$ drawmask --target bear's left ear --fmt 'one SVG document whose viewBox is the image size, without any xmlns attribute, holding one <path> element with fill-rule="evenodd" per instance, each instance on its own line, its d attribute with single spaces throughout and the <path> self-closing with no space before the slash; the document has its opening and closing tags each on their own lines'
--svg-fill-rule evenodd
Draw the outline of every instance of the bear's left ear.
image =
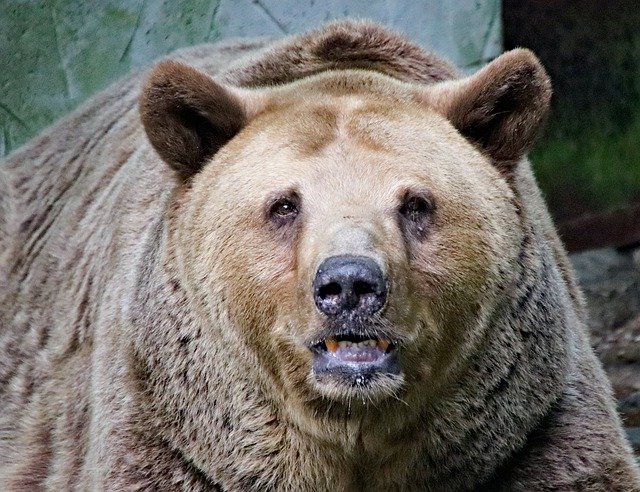
<svg viewBox="0 0 640 492">
<path fill-rule="evenodd" d="M 261 101 L 259 96 L 252 97 L 248 94 L 241 94 L 239 89 L 223 86 L 207 75 L 187 65 L 174 61 L 163 61 L 153 68 L 141 93 L 139 105 L 142 122 L 150 142 L 161 157 L 185 179 L 197 172 L 220 148 L 238 133 L 251 118 L 260 112 Z"/>
<path fill-rule="evenodd" d="M 534 142 L 548 114 L 551 95 L 552 91 L 550 81 L 543 67 L 533 53 L 525 49 L 515 49 L 502 55 L 472 76 L 457 81 L 445 82 L 428 87 L 423 94 L 428 103 L 447 118 L 461 134 L 492 159 L 500 169 L 507 170 L 517 163 Z"/>
</svg>

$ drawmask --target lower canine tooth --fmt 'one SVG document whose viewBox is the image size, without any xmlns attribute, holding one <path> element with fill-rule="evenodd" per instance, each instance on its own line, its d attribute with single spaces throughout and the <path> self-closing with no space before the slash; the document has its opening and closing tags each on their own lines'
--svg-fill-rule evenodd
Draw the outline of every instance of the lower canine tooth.
<svg viewBox="0 0 640 492">
<path fill-rule="evenodd" d="M 334 338 L 328 338 L 324 341 L 328 351 L 331 352 L 335 352 L 338 348 L 338 343 L 336 339 Z"/>
<path fill-rule="evenodd" d="M 385 351 L 387 350 L 390 344 L 389 340 L 381 339 L 379 341 L 378 339 L 377 345 L 380 350 Z"/>
</svg>

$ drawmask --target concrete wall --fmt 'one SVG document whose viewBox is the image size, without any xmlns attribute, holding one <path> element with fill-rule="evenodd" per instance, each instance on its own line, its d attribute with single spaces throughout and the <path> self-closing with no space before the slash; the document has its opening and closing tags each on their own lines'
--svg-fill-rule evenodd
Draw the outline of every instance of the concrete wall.
<svg viewBox="0 0 640 492">
<path fill-rule="evenodd" d="M 324 0 L 108 0 L 0 0 L 0 156 L 9 152 L 51 122 L 72 109 L 89 96 L 132 69 L 146 66 L 159 57 L 179 47 L 237 36 L 279 36 L 304 31 L 333 19 L 351 17 L 373 19 L 403 32 L 418 42 L 451 60 L 459 66 L 472 70 L 501 52 L 501 2 L 497 0 L 462 0 L 454 2 L 442 2 L 438 0 L 368 0 L 346 1 Z"/>
</svg>

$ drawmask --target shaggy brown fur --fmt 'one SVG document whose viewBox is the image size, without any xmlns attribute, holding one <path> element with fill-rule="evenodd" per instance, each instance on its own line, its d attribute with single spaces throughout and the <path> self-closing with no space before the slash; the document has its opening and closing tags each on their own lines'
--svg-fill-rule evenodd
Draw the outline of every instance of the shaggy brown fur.
<svg viewBox="0 0 640 492">
<path fill-rule="evenodd" d="M 13 490 L 640 490 L 640 477 L 616 416 L 608 383 L 587 342 L 581 297 L 524 155 L 546 116 L 550 91 L 546 74 L 533 55 L 521 49 L 504 55 L 474 76 L 460 80 L 451 66 L 377 25 L 343 22 L 269 46 L 251 42 L 184 49 L 145 76 L 137 75 L 108 89 L 1 163 L 0 174 L 0 489 Z M 334 330 L 314 306 L 310 287 L 318 265 L 324 258 L 344 253 L 370 256 L 380 264 L 392 287 L 384 310 L 365 326 L 395 341 L 402 372 L 351 385 L 319 379 L 313 370 L 310 346 Z M 398 212 L 415 196 L 429 205 L 407 217 Z M 298 207 L 293 215 L 281 203 Z"/>
</svg>

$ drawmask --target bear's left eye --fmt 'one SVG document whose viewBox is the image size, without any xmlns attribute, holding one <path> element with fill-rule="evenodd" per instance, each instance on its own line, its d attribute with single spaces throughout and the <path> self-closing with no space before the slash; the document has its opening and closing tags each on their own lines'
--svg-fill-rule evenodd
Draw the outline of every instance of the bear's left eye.
<svg viewBox="0 0 640 492">
<path fill-rule="evenodd" d="M 433 220 L 433 215 L 436 209 L 435 202 L 433 198 L 429 192 L 408 192 L 405 194 L 398 210 L 400 218 L 400 225 L 404 231 L 408 236 L 420 239 L 424 239 Z"/>
<path fill-rule="evenodd" d="M 407 196 L 404 201 L 400 209 L 400 212 L 404 218 L 412 222 L 421 222 L 425 217 L 433 208 L 430 202 L 425 197 L 415 196 Z"/>
</svg>

